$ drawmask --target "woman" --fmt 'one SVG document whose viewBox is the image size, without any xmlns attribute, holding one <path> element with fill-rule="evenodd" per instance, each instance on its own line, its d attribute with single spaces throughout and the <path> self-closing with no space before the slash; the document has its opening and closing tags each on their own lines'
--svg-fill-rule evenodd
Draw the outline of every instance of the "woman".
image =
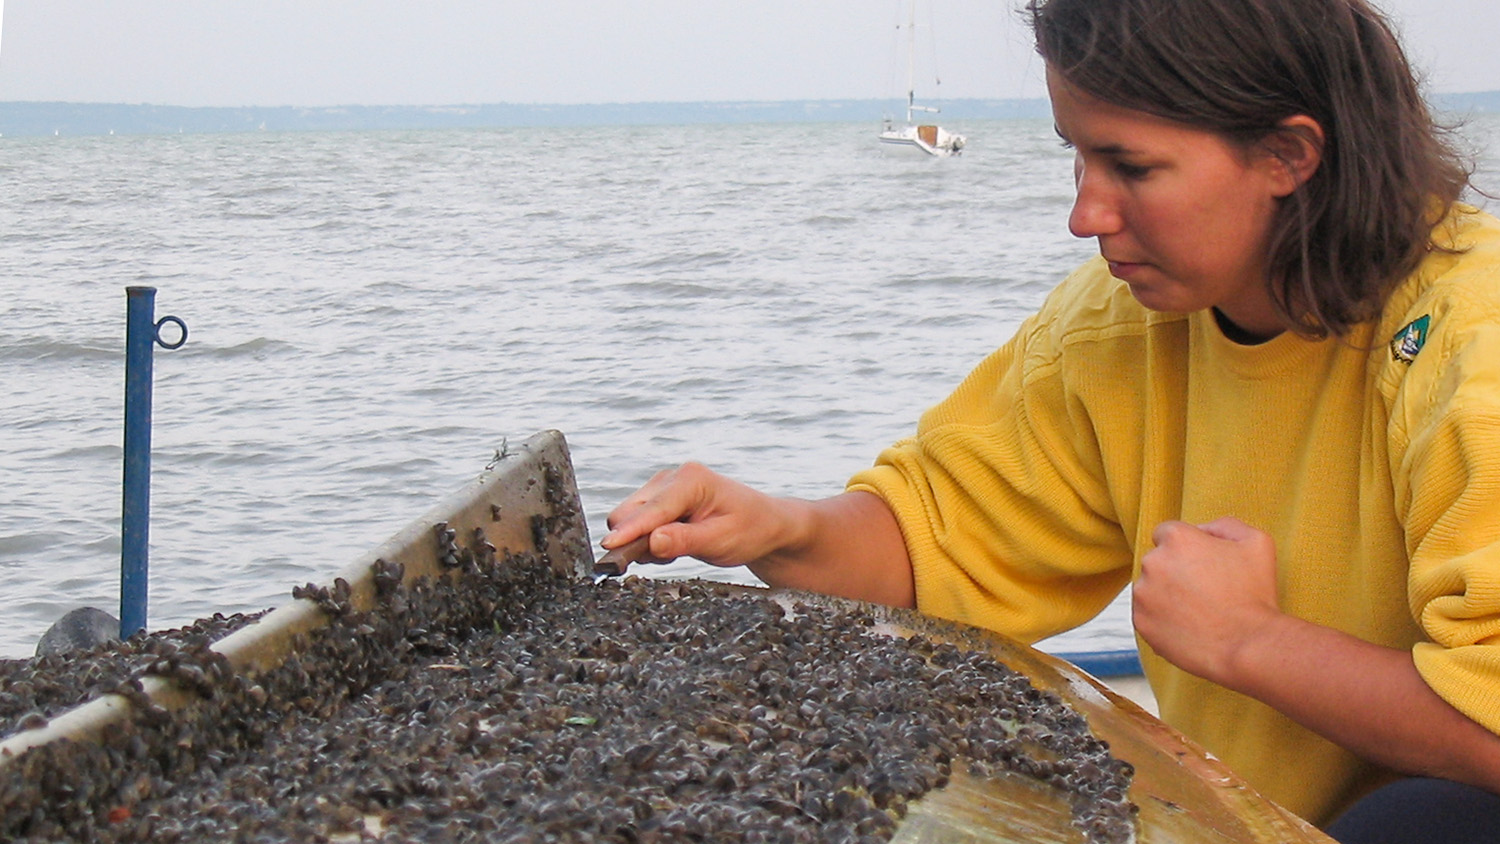
<svg viewBox="0 0 1500 844">
<path fill-rule="evenodd" d="M 1133 580 L 1134 625 L 1162 715 L 1273 798 L 1347 842 L 1493 840 L 1500 821 L 1500 461 L 1500 221 L 1458 202 L 1468 173 L 1431 120 L 1395 36 L 1366 0 L 1034 0 L 1029 7 L 1060 137 L 1075 150 L 1077 197 L 1068 223 L 1075 236 L 1097 238 L 1101 255 L 1068 276 L 1016 335 L 839 496 L 817 502 L 771 498 L 692 463 L 658 475 L 611 513 L 607 549 L 649 534 L 650 560 L 689 555 L 720 565 L 748 565 L 764 581 L 908 607 L 1035 641 L 1087 621 Z M 1396 838 L 1405 823 L 1421 836 Z"/>
</svg>

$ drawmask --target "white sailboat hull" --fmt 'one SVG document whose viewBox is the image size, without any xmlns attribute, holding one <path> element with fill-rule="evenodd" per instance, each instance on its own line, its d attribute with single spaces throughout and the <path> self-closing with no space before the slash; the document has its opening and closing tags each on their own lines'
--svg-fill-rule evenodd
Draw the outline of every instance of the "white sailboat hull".
<svg viewBox="0 0 1500 844">
<path fill-rule="evenodd" d="M 944 156 L 959 155 L 966 142 L 965 137 L 934 125 L 915 125 L 895 126 L 888 123 L 879 136 L 880 142 L 885 145 L 914 149 L 931 156 Z"/>
</svg>

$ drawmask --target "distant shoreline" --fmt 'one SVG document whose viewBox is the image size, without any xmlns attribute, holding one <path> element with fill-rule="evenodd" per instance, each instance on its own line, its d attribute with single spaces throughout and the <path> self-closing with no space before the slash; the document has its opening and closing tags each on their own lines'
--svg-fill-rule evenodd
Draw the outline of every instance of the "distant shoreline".
<svg viewBox="0 0 1500 844">
<path fill-rule="evenodd" d="M 42 102 L 0 102 L 0 137 L 79 136 L 122 134 L 230 133 L 256 131 L 333 131 L 658 125 L 837 122 L 878 122 L 886 116 L 900 116 L 903 103 L 886 100 L 808 100 L 769 102 L 703 102 L 599 104 L 487 104 L 436 106 L 233 107 L 189 107 L 130 104 Z M 1050 113 L 1046 99 L 959 99 L 942 101 L 942 121 L 1014 119 L 1046 119 Z M 1500 91 L 1438 95 L 1433 100 L 1439 111 L 1462 115 L 1500 112 Z"/>
<path fill-rule="evenodd" d="M 62 135 L 213 133 L 257 131 L 327 131 L 584 127 L 588 126 L 838 122 L 878 122 L 895 107 L 883 100 L 822 100 L 816 101 L 593 104 L 485 104 L 438 106 L 200 107 L 48 102 L 0 102 L 0 135 L 7 137 Z M 952 100 L 942 102 L 943 120 L 1045 118 L 1050 114 L 1046 99 L 1022 100 Z"/>
</svg>

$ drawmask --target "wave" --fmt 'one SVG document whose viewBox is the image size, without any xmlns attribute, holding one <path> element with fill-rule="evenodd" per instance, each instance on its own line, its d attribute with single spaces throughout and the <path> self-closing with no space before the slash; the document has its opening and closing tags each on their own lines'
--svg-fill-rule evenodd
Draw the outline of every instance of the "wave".
<svg viewBox="0 0 1500 844">
<path fill-rule="evenodd" d="M 854 216 L 842 215 L 821 214 L 803 219 L 803 225 L 818 229 L 839 228 L 854 226 L 860 223 L 860 219 Z"/>
<path fill-rule="evenodd" d="M 653 270 L 726 266 L 732 264 L 742 253 L 716 250 L 697 253 L 672 253 L 637 262 L 634 267 L 644 270 Z"/>
<path fill-rule="evenodd" d="M 225 347 L 216 347 L 190 343 L 182 347 L 186 352 L 190 347 L 194 354 L 217 359 L 234 359 L 246 357 L 259 357 L 295 353 L 299 351 L 297 346 L 289 342 L 263 337 L 258 337 L 251 340 Z"/>
<path fill-rule="evenodd" d="M 107 343 L 99 340 L 76 342 L 55 338 L 31 336 L 7 342 L 0 342 L 0 360 L 42 360 L 72 362 L 118 361 L 122 359 L 124 352 L 123 343 Z"/>
<path fill-rule="evenodd" d="M 54 546 L 57 542 L 58 538 L 54 532 L 29 532 L 0 537 L 0 560 L 35 555 Z"/>
</svg>

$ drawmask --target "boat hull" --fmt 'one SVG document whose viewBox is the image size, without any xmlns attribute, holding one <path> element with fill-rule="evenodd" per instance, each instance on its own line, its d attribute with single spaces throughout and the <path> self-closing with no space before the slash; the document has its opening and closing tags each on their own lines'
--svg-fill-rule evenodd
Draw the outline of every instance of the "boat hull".
<svg viewBox="0 0 1500 844">
<path fill-rule="evenodd" d="M 1325 844 L 1329 839 L 1245 785 L 1232 771 L 1190 741 L 1073 664 L 994 633 L 925 617 L 912 611 L 868 606 L 883 632 L 896 636 L 924 636 L 968 651 L 985 653 L 1026 676 L 1037 689 L 1050 691 L 1087 720 L 1090 730 L 1136 770 L 1128 795 L 1139 808 L 1137 841 L 1143 844 L 1216 840 L 1225 844 Z M 487 546 L 490 552 L 526 552 L 543 556 L 560 575 L 590 578 L 592 561 L 571 465 L 560 434 L 552 432 L 529 439 L 527 445 L 342 572 L 352 606 L 361 611 L 380 611 L 375 600 L 377 569 L 384 563 L 401 563 L 408 581 L 419 576 L 462 576 L 462 570 L 445 561 L 443 543 L 434 540 L 434 533 L 468 540 L 472 547 Z M 1017 776 L 982 778 L 964 775 L 956 764 L 953 781 L 912 803 L 893 840 L 900 843 L 1077 841 L 1064 805 L 1060 814 L 1043 812 L 1046 802 L 1060 802 L 1031 779 Z M 296 656 L 300 635 L 328 623 L 328 616 L 312 599 L 300 598 L 214 645 L 238 671 L 254 676 Z M 14 736 L 0 745 L 0 772 L 13 773 L 29 752 L 57 738 L 88 740 L 127 719 L 133 703 L 117 695 L 107 695 L 40 728 Z M 187 705 L 195 692 L 163 677 L 151 677 L 143 692 L 167 714 Z M 790 603 L 855 603 L 830 597 L 725 585 L 726 590 L 753 590 Z"/>
<path fill-rule="evenodd" d="M 913 149 L 930 156 L 941 157 L 959 155 L 966 144 L 966 139 L 963 135 L 949 131 L 939 126 L 928 124 L 897 127 L 888 125 L 880 134 L 879 139 L 883 146 L 888 146 Z"/>
<path fill-rule="evenodd" d="M 1138 652 L 1132 648 L 1119 650 L 1054 653 L 1053 655 L 1071 664 L 1102 682 L 1118 694 L 1128 699 L 1154 716 L 1158 716 L 1159 712 L 1154 693 L 1145 677 Z"/>
</svg>

